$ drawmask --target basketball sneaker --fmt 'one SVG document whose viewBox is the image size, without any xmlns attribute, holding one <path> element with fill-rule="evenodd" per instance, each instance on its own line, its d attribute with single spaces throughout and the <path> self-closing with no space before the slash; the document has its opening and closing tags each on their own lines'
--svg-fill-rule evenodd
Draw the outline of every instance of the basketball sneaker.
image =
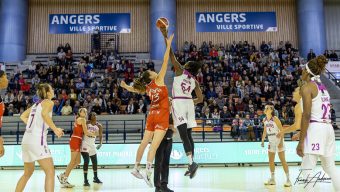
<svg viewBox="0 0 340 192">
<path fill-rule="evenodd" d="M 94 177 L 93 182 L 98 184 L 102 184 L 102 182 L 96 177 Z"/>
<path fill-rule="evenodd" d="M 190 172 L 191 171 L 187 170 L 184 175 L 185 176 L 190 176 Z"/>
<path fill-rule="evenodd" d="M 197 169 L 198 169 L 198 164 L 194 162 L 190 165 L 189 166 L 189 170 L 188 170 L 190 173 L 190 178 L 191 180 L 194 176 L 195 177 Z"/>
<path fill-rule="evenodd" d="M 265 181 L 264 185 L 276 185 L 275 179 L 271 178 L 266 182 Z"/>
<path fill-rule="evenodd" d="M 70 184 L 67 180 L 63 185 L 62 187 L 65 188 L 73 188 L 75 185 Z"/>
<path fill-rule="evenodd" d="M 148 186 L 152 188 L 153 186 L 152 181 L 151 183 L 151 178 L 152 172 L 147 170 L 146 170 L 141 173 L 141 174 L 144 180 L 147 184 Z"/>
<path fill-rule="evenodd" d="M 67 176 L 66 178 L 65 173 L 61 173 L 60 175 L 57 175 L 58 181 L 59 179 L 60 184 L 65 184 L 67 180 Z"/>
<path fill-rule="evenodd" d="M 286 180 L 288 181 L 284 184 L 284 187 L 291 187 L 292 185 L 290 180 Z"/>
<path fill-rule="evenodd" d="M 86 181 L 85 179 L 84 184 L 83 186 L 86 187 L 90 187 L 90 185 L 87 179 Z"/>
<path fill-rule="evenodd" d="M 139 179 L 143 179 L 143 177 L 140 172 L 141 171 L 136 168 L 133 168 L 133 170 L 131 172 L 132 175 Z"/>
</svg>

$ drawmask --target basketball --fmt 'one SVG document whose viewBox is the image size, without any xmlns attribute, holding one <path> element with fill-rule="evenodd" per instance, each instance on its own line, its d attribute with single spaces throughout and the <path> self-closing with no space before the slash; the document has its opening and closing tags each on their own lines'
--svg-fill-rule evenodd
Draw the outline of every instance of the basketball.
<svg viewBox="0 0 340 192">
<path fill-rule="evenodd" d="M 158 29 L 163 28 L 167 28 L 169 25 L 168 19 L 164 17 L 160 17 L 162 18 L 157 19 L 156 24 L 157 28 L 160 28 Z"/>
</svg>

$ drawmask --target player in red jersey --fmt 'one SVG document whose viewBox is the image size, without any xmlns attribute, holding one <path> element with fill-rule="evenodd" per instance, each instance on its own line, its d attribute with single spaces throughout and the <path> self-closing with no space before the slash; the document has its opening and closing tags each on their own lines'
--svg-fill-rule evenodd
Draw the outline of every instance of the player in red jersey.
<svg viewBox="0 0 340 192">
<path fill-rule="evenodd" d="M 172 40 L 174 35 L 171 35 L 167 40 L 167 45 L 162 66 L 160 71 L 158 74 L 152 71 L 148 70 L 143 73 L 140 77 L 134 80 L 133 86 L 128 86 L 123 80 L 121 83 L 121 87 L 122 87 L 129 91 L 142 94 L 146 93 L 150 98 L 151 101 L 150 106 L 150 111 L 148 115 L 146 124 L 146 128 L 143 139 L 140 144 L 137 152 L 135 165 L 133 170 L 131 173 L 136 177 L 140 179 L 144 179 L 149 186 L 152 187 L 151 179 L 152 169 L 152 163 L 155 157 L 156 152 L 169 126 L 169 115 L 170 113 L 169 108 L 168 91 L 164 81 L 165 74 L 166 74 L 169 57 L 170 48 Z M 140 172 L 140 162 L 142 158 L 144 151 L 148 144 L 150 140 L 152 140 L 151 145 L 148 152 L 147 159 L 146 172 Z"/>
<path fill-rule="evenodd" d="M 80 108 L 78 112 L 76 120 L 74 126 L 73 133 L 71 137 L 70 142 L 71 157 L 70 162 L 67 167 L 65 172 L 57 176 L 59 181 L 63 186 L 64 187 L 71 188 L 75 186 L 69 183 L 67 179 L 72 170 L 73 169 L 78 165 L 80 164 L 81 160 L 81 153 L 80 151 L 82 142 L 83 134 L 87 135 L 88 136 L 94 137 L 96 135 L 93 133 L 88 131 L 86 122 L 87 110 L 86 108 Z"/>
</svg>

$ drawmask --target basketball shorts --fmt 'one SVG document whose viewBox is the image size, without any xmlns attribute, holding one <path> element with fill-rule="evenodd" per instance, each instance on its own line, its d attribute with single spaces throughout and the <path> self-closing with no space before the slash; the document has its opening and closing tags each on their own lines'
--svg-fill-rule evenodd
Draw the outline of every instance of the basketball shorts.
<svg viewBox="0 0 340 192">
<path fill-rule="evenodd" d="M 70 144 L 70 148 L 71 152 L 79 152 L 81 151 L 82 139 L 75 137 L 71 137 L 69 144 Z"/>
<path fill-rule="evenodd" d="M 334 131 L 334 130 L 331 124 L 312 122 L 314 123 L 310 123 L 304 143 L 304 153 L 307 154 L 311 154 L 320 155 L 325 157 L 334 156 L 336 152 L 335 136 Z"/>
<path fill-rule="evenodd" d="M 268 146 L 268 152 L 276 153 L 277 152 L 281 152 L 285 151 L 285 145 L 283 142 L 282 146 L 279 147 L 280 140 L 276 141 L 269 141 Z"/>
<path fill-rule="evenodd" d="M 21 145 L 22 149 L 22 158 L 25 163 L 36 162 L 34 161 L 41 160 L 47 158 L 52 158 L 50 150 L 47 145 L 26 144 L 25 144 L 23 144 Z"/>
<path fill-rule="evenodd" d="M 146 130 L 154 132 L 156 130 L 162 130 L 166 131 L 169 127 L 169 114 L 170 116 L 169 110 L 168 112 L 157 114 L 149 114 L 147 118 L 146 125 Z"/>
<path fill-rule="evenodd" d="M 173 99 L 172 102 L 172 113 L 174 125 L 174 127 L 177 127 L 182 124 L 187 124 L 187 128 L 192 128 L 197 126 L 197 125 L 195 117 L 195 110 L 194 103 L 192 99 Z"/>
<path fill-rule="evenodd" d="M 85 152 L 90 154 L 88 155 L 91 156 L 96 155 L 97 151 L 96 148 L 95 143 L 91 143 L 84 141 L 83 140 L 81 148 L 81 152 Z"/>
</svg>

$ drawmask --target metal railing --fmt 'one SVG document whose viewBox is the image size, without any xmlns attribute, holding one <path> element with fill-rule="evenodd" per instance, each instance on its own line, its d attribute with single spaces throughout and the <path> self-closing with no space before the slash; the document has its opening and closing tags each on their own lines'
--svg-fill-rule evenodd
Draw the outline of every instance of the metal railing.
<svg viewBox="0 0 340 192">
<path fill-rule="evenodd" d="M 110 134 L 123 134 L 121 139 L 122 143 L 126 143 L 127 139 L 127 133 L 140 133 L 140 139 L 142 139 L 144 135 L 144 130 L 145 120 L 104 120 L 100 121 L 103 127 L 103 143 L 110 143 L 109 138 Z M 20 136 L 24 135 L 26 125 L 21 121 L 16 121 L 14 122 L 3 122 L 3 128 L 2 134 L 4 137 L 11 136 L 15 135 L 15 144 L 20 144 Z M 73 129 L 74 121 L 53 121 L 57 126 L 64 129 L 64 137 L 71 136 Z M 51 136 L 51 143 L 55 145 L 56 137 L 54 132 L 50 130 L 47 136 Z"/>
<path fill-rule="evenodd" d="M 196 119 L 202 122 L 195 128 L 193 130 L 194 134 L 193 135 L 194 139 L 199 142 L 222 142 L 245 141 L 260 141 L 263 130 L 263 126 L 261 123 L 248 127 L 243 126 L 242 123 L 238 125 L 233 125 L 232 122 L 235 118 L 221 119 L 216 119 L 212 118 L 206 119 Z M 103 120 L 101 122 L 103 126 L 103 143 L 107 144 L 112 143 L 139 143 L 144 136 L 145 124 L 145 120 Z M 15 142 L 9 142 L 12 144 L 21 144 L 20 138 L 23 136 L 25 130 L 25 126 L 20 120 L 15 122 L 5 122 L 3 127 L 7 127 L 7 129 L 2 132 L 4 137 L 11 135 L 11 136 L 15 135 Z M 74 121 L 55 121 L 56 125 L 60 125 L 62 124 L 65 126 L 57 126 L 63 128 L 64 128 L 65 135 L 61 141 L 56 142 L 55 134 L 50 130 L 48 135 L 52 138 L 47 142 L 54 144 L 64 144 L 68 143 L 68 140 L 72 133 Z M 251 133 L 256 137 L 248 138 Z M 286 134 L 288 141 L 292 135 L 291 132 L 290 137 Z M 8 130 L 8 127 L 12 127 L 13 130 Z M 113 137 L 117 142 L 112 141 Z M 135 138 L 130 140 L 129 137 Z M 286 121 L 290 124 L 290 120 Z M 336 139 L 340 139 L 340 134 L 338 138 Z"/>
<path fill-rule="evenodd" d="M 339 88 L 340 86 L 340 78 L 339 80 L 336 76 L 332 75 L 334 74 L 332 73 L 326 69 L 325 68 L 328 78 L 329 79 L 335 83 L 335 86 L 336 84 Z"/>
</svg>

